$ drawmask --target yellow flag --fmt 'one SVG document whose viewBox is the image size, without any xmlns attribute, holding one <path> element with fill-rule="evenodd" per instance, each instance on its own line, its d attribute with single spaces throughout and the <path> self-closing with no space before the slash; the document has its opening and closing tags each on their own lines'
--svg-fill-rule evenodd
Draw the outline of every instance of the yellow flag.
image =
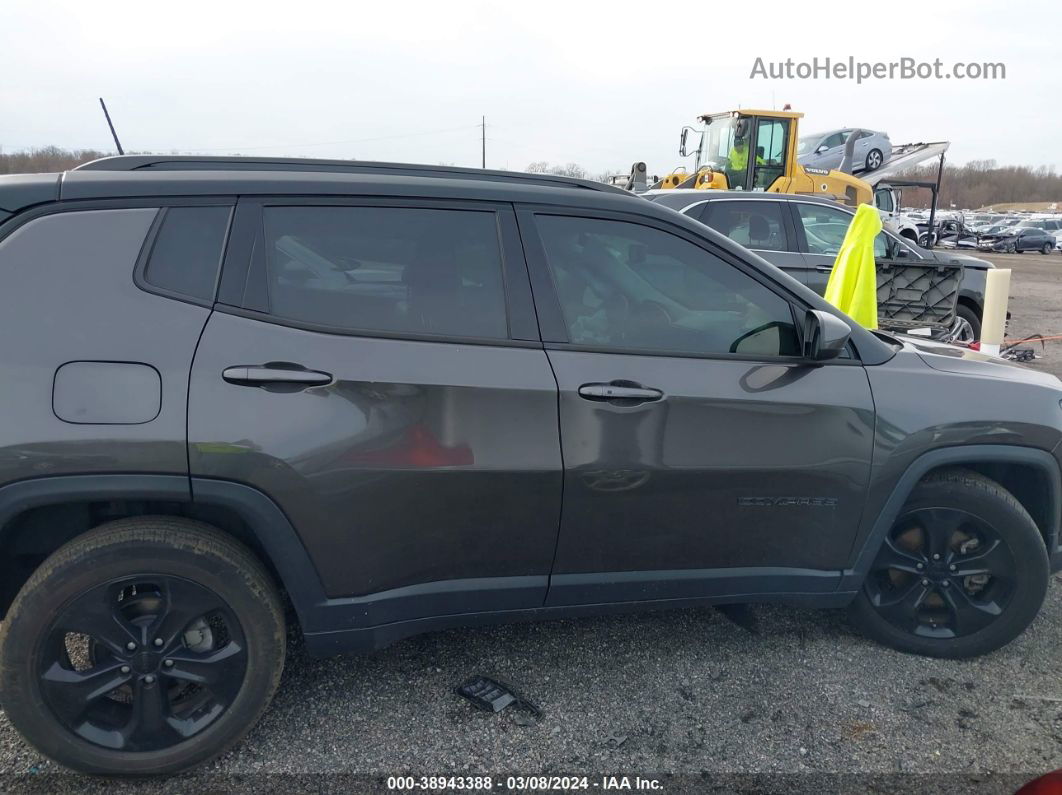
<svg viewBox="0 0 1062 795">
<path fill-rule="evenodd" d="M 834 264 L 824 295 L 826 300 L 864 327 L 870 329 L 877 329 L 877 281 L 873 247 L 875 237 L 882 229 L 882 222 L 878 211 L 871 205 L 864 204 L 859 206 L 852 220 Z"/>
</svg>

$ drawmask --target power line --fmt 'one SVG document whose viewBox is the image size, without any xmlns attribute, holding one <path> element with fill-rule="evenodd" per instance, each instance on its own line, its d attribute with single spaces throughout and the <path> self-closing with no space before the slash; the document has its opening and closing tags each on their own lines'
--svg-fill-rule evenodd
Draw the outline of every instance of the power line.
<svg viewBox="0 0 1062 795">
<path fill-rule="evenodd" d="M 234 151 L 248 151 L 297 148 L 340 145 L 402 139 L 407 138 L 442 134 L 467 130 L 476 128 L 481 125 L 476 124 L 457 127 L 433 130 L 424 130 L 413 132 L 381 136 L 330 141 L 297 143 L 281 143 L 254 146 L 234 145 L 215 147 L 176 147 L 172 146 L 156 147 L 145 147 L 149 149 L 166 150 L 173 150 L 196 153 L 206 153 L 215 152 L 228 153 Z"/>
</svg>

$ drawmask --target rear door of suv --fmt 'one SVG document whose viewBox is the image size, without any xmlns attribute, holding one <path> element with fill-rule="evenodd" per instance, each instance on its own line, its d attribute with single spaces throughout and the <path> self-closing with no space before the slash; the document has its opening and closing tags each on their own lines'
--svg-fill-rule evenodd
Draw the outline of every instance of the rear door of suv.
<svg viewBox="0 0 1062 795">
<path fill-rule="evenodd" d="M 799 357 L 799 299 L 746 264 L 686 229 L 636 214 L 570 209 L 523 207 L 518 210 L 544 343 L 560 388 L 560 419 L 565 475 L 561 530 L 547 605 L 576 604 L 765 593 L 827 592 L 836 588 L 858 527 L 868 480 L 875 414 L 866 372 L 853 355 L 814 367 Z"/>
<path fill-rule="evenodd" d="M 203 333 L 192 371 L 189 407 L 189 455 L 192 476 L 248 483 L 273 499 L 296 527 L 330 597 L 365 598 L 365 623 L 374 624 L 434 615 L 539 606 L 544 598 L 559 522 L 561 479 L 556 384 L 538 336 L 527 273 L 511 205 L 454 201 L 348 200 L 282 197 L 239 201 L 215 310 Z"/>
</svg>

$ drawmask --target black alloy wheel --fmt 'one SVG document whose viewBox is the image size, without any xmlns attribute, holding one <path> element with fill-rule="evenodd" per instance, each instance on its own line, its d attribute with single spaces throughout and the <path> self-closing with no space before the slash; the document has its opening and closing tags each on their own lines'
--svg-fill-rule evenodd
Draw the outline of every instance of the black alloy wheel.
<svg viewBox="0 0 1062 795">
<path fill-rule="evenodd" d="M 1001 615 L 1009 603 L 1019 574 L 1014 555 L 995 529 L 984 519 L 954 508 L 928 508 L 909 512 L 900 518 L 885 541 L 867 580 L 866 587 L 872 606 L 893 626 L 915 635 L 934 638 L 954 638 L 980 631 Z"/>
<path fill-rule="evenodd" d="M 195 736 L 219 718 L 240 691 L 247 667 L 246 637 L 239 623 L 224 602 L 206 587 L 180 577 L 146 574 L 117 580 L 89 589 L 63 608 L 47 633 L 36 658 L 42 698 L 64 727 L 87 741 L 109 749 L 125 751 L 159 751 Z"/>
</svg>

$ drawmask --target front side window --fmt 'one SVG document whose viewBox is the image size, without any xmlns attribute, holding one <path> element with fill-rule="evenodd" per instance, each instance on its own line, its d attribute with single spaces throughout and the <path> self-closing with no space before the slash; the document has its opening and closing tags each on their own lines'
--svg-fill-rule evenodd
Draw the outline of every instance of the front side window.
<svg viewBox="0 0 1062 795">
<path fill-rule="evenodd" d="M 800 352 L 790 304 L 743 272 L 696 245 L 664 231 L 634 223 L 573 217 L 541 215 L 536 220 L 572 344 L 672 352 L 679 354 L 730 354 L 764 356 L 795 356 Z"/>
<path fill-rule="evenodd" d="M 432 334 L 503 339 L 508 336 L 500 248 L 495 214 L 491 212 L 383 207 L 288 206 L 264 208 L 265 254 L 270 313 L 282 318 L 349 329 L 395 333 Z"/>
<path fill-rule="evenodd" d="M 707 214 L 701 216 L 706 224 L 741 245 L 751 249 L 781 251 L 790 250 L 782 214 L 782 207 L 777 201 L 741 200 L 743 201 L 715 201 L 707 203 Z"/>
<path fill-rule="evenodd" d="M 808 253 L 815 254 L 835 255 L 839 252 L 853 215 L 825 205 L 802 203 L 797 203 L 798 215 L 804 231 L 807 244 Z"/>
<path fill-rule="evenodd" d="M 851 221 L 854 215 L 829 206 L 807 203 L 796 203 L 799 219 L 804 230 L 808 253 L 813 254 L 834 256 L 839 253 Z M 874 239 L 874 259 L 886 259 L 889 254 L 889 239 L 883 230 Z"/>
<path fill-rule="evenodd" d="M 847 132 L 837 132 L 830 135 L 825 138 L 822 145 L 828 149 L 832 149 L 838 147 L 843 146 L 847 138 Z"/>
</svg>

